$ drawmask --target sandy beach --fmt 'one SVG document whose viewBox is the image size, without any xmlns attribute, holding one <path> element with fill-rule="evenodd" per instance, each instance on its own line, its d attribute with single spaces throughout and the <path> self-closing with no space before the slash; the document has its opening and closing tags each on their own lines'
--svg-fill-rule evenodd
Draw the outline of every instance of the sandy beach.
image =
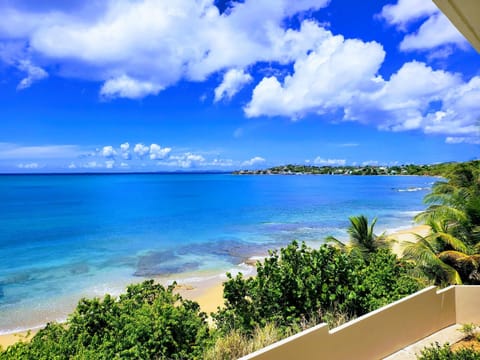
<svg viewBox="0 0 480 360">
<path fill-rule="evenodd" d="M 208 314 L 214 312 L 223 305 L 223 284 L 224 278 L 216 276 L 207 278 L 196 282 L 189 283 L 184 273 L 178 280 L 177 292 L 184 298 L 198 302 L 202 310 Z M 415 233 L 423 236 L 428 235 L 429 227 L 424 225 L 420 225 L 408 229 L 397 231 L 391 234 L 387 234 L 390 238 L 395 240 L 391 250 L 400 257 L 402 252 L 401 247 L 401 242 L 406 241 L 416 241 Z M 28 332 L 23 332 L 11 334 L 0 335 L 0 346 L 4 349 L 8 346 L 20 341 L 26 341 L 32 337 L 39 329 Z M 166 279 L 157 279 L 162 283 L 167 283 Z"/>
<path fill-rule="evenodd" d="M 417 237 L 413 234 L 417 234 L 425 237 L 429 233 L 430 227 L 426 225 L 419 225 L 408 229 L 397 231 L 391 234 L 386 235 L 395 242 L 392 245 L 392 252 L 396 254 L 397 256 L 401 257 L 403 252 L 402 247 L 402 242 L 407 241 L 411 241 L 413 242 L 417 240 Z"/>
</svg>

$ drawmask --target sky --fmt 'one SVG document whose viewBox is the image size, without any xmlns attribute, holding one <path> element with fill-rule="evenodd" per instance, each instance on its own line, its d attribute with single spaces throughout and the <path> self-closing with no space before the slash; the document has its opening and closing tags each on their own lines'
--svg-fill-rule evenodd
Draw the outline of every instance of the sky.
<svg viewBox="0 0 480 360">
<path fill-rule="evenodd" d="M 289 163 L 316 165 L 374 165 L 421 164 L 478 159 L 480 152 L 480 56 L 431 1 L 423 0 L 360 1 L 354 0 L 85 0 L 0 0 L 0 172 L 62 172 L 197 171 L 265 168 Z"/>
</svg>

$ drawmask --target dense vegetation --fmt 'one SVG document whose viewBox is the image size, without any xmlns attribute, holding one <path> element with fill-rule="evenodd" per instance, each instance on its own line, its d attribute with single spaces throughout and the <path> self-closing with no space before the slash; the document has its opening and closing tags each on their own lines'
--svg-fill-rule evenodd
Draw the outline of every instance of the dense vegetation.
<svg viewBox="0 0 480 360">
<path fill-rule="evenodd" d="M 149 281 L 143 283 L 129 286 L 126 293 L 115 299 L 107 295 L 103 300 L 95 299 L 82 299 L 66 324 L 62 325 L 51 323 L 35 335 L 29 343 L 17 343 L 0 354 L 0 359 L 126 359 L 191 359 L 200 358 L 205 348 L 211 340 L 210 331 L 206 321 L 206 314 L 201 312 L 197 303 L 183 299 L 178 295 L 174 294 L 172 286 L 167 288 Z"/>
<path fill-rule="evenodd" d="M 240 329 L 246 332 L 251 332 L 258 323 L 262 326 L 272 322 L 281 327 L 288 327 L 303 322 L 321 322 L 336 314 L 344 314 L 349 318 L 359 316 L 414 292 L 419 289 L 419 285 L 408 273 L 408 266 L 399 260 L 387 250 L 376 251 L 366 260 L 360 256 L 352 256 L 326 244 L 317 249 L 312 249 L 294 242 L 279 252 L 275 251 L 261 264 L 257 264 L 257 277 L 245 278 L 240 274 L 234 278 L 230 276 L 224 287 L 225 307 L 215 315 L 219 329 L 225 332 L 235 329 Z"/>
<path fill-rule="evenodd" d="M 480 360 L 480 352 L 479 352 L 472 348 L 463 348 L 456 351 L 453 351 L 448 343 L 442 346 L 437 343 L 435 345 L 426 348 L 422 350 L 420 356 L 417 358 L 420 360 Z"/>
<path fill-rule="evenodd" d="M 166 288 L 151 281 L 129 286 L 126 293 L 115 299 L 108 295 L 101 299 L 82 299 L 66 324 L 49 324 L 32 338 L 29 343 L 18 343 L 0 353 L 0 359 L 117 359 L 121 358 L 162 359 L 230 359 L 238 357 L 314 324 L 325 321 L 333 325 L 364 314 L 416 291 L 425 283 L 425 278 L 434 283 L 445 285 L 453 283 L 479 284 L 480 280 L 480 161 L 461 164 L 445 165 L 442 175 L 447 179 L 436 183 L 426 200 L 429 207 L 417 217 L 417 221 L 430 225 L 431 234 L 405 245 L 404 259 L 399 259 L 389 250 L 387 237 L 374 234 L 375 219 L 371 223 L 363 216 L 351 217 L 349 230 L 350 241 L 345 243 L 333 238 L 326 239 L 330 242 L 314 250 L 295 241 L 279 251 L 272 251 L 263 263 L 257 263 L 257 277 L 246 278 L 240 274 L 234 277 L 230 275 L 224 286 L 225 307 L 213 314 L 214 326 L 208 324 L 206 314 L 201 312 L 197 303 L 183 299 L 173 292 L 173 286 Z M 449 349 L 439 347 L 425 350 L 424 359 L 475 359 L 466 351 L 455 357 L 449 357 Z"/>
<path fill-rule="evenodd" d="M 441 285 L 456 284 L 480 284 L 480 161 L 455 165 L 444 176 L 447 180 L 435 182 L 432 192 L 426 196 L 425 201 L 429 206 L 426 210 L 417 216 L 416 220 L 430 226 L 431 230 L 430 234 L 425 237 L 418 236 L 418 241 L 406 244 L 404 251 L 405 258 L 412 260 L 425 274 L 437 284 Z"/>
<path fill-rule="evenodd" d="M 258 175 L 267 174 L 328 174 L 355 175 L 419 175 L 442 176 L 453 172 L 458 163 L 449 162 L 451 163 L 445 163 L 429 165 L 418 165 L 414 164 L 387 166 L 374 165 L 354 166 L 323 166 L 301 165 L 295 165 L 291 164 L 282 166 L 278 166 L 266 169 L 258 170 L 243 170 L 235 171 L 234 174 L 254 174 Z M 478 167 L 480 163 L 479 159 L 462 164 L 467 166 Z"/>
</svg>

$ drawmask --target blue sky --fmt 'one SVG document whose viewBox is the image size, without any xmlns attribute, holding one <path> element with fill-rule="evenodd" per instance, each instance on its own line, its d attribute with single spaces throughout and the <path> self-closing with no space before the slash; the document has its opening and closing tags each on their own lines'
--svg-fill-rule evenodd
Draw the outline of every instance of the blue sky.
<svg viewBox="0 0 480 360">
<path fill-rule="evenodd" d="M 480 56 L 429 0 L 364 1 L 344 0 L 258 0 L 230 1 L 198 0 L 156 0 L 64 1 L 0 0 L 0 172 L 46 172 L 224 170 L 265 167 L 289 163 L 320 165 L 340 165 L 426 163 L 477 159 L 480 152 Z"/>
</svg>

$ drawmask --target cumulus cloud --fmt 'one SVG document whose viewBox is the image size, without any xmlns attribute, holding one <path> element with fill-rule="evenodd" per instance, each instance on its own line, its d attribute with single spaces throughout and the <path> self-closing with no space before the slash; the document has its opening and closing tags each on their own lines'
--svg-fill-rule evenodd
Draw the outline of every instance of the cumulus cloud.
<svg viewBox="0 0 480 360">
<path fill-rule="evenodd" d="M 420 21 L 421 25 L 418 29 L 410 33 L 406 34 L 400 45 L 401 51 L 424 50 L 430 50 L 450 45 L 455 45 L 461 47 L 466 47 L 466 40 L 457 29 L 453 26 L 445 15 L 439 11 L 435 4 L 431 1 L 403 0 L 398 0 L 397 4 L 388 4 L 383 7 L 381 13 L 377 15 L 391 25 L 403 32 L 408 32 L 408 28 L 413 24 Z M 447 55 L 449 51 L 442 51 L 443 56 Z"/>
<path fill-rule="evenodd" d="M 477 134 L 478 122 L 480 111 L 480 77 L 476 76 L 465 82 L 459 74 L 441 70 L 436 70 L 422 62 L 413 61 L 406 63 L 386 80 L 377 73 L 383 62 L 385 53 L 379 43 L 348 39 L 330 34 L 316 50 L 297 60 L 294 64 L 293 73 L 287 76 L 281 81 L 275 76 L 266 77 L 255 87 L 251 100 L 244 109 L 247 117 L 268 116 L 286 116 L 295 121 L 307 114 L 332 114 L 343 110 L 343 121 L 356 121 L 366 124 L 372 124 L 383 130 L 395 131 L 420 130 L 424 132 L 452 136 L 465 136 L 461 134 Z"/>
<path fill-rule="evenodd" d="M 242 164 L 242 166 L 252 166 L 261 164 L 265 162 L 267 160 L 259 156 L 255 156 L 249 160 L 244 161 Z"/>
<path fill-rule="evenodd" d="M 169 160 L 171 160 L 167 163 L 159 163 L 163 165 L 176 166 L 184 168 L 190 168 L 202 165 L 204 165 L 206 161 L 206 159 L 201 155 L 188 152 L 180 155 L 174 155 L 170 156 Z"/>
<path fill-rule="evenodd" d="M 156 144 L 151 144 L 149 149 L 150 153 L 150 159 L 153 160 L 158 160 L 166 158 L 168 156 L 172 149 L 167 147 L 163 148 L 160 145 Z"/>
<path fill-rule="evenodd" d="M 431 1 L 405 0 L 398 0 L 397 4 L 388 4 L 383 7 L 381 12 L 378 16 L 391 25 L 394 25 L 405 30 L 407 25 L 412 22 L 438 13 L 439 11 L 435 4 Z"/>
<path fill-rule="evenodd" d="M 346 160 L 342 159 L 324 159 L 320 157 L 316 157 L 313 162 L 315 165 L 326 166 L 343 166 L 346 164 Z"/>
<path fill-rule="evenodd" d="M 461 34 L 450 22 L 446 16 L 441 13 L 437 13 L 429 17 L 429 19 L 424 22 L 416 32 L 406 35 L 400 44 L 400 49 L 404 51 L 430 49 L 442 46 L 448 44 L 455 44 L 461 47 L 466 45 L 466 40 Z"/>
<path fill-rule="evenodd" d="M 121 97 L 133 99 L 137 99 L 142 98 L 148 95 L 155 95 L 159 93 L 163 88 L 163 87 L 157 84 L 147 81 L 141 81 L 137 80 L 125 75 L 123 75 L 116 78 L 107 80 L 103 85 L 100 91 L 100 95 L 104 98 L 112 98 Z"/>
<path fill-rule="evenodd" d="M 106 158 L 113 158 L 117 153 L 115 149 L 111 146 L 104 146 L 101 151 L 101 155 Z"/>
<path fill-rule="evenodd" d="M 262 114 L 272 116 L 279 115 L 288 116 L 294 119 L 302 118 L 306 113 L 324 113 L 345 105 L 351 102 L 352 98 L 358 96 L 358 93 L 374 91 L 380 87 L 377 74 L 386 54 L 381 45 L 375 42 L 365 42 L 355 39 L 345 39 L 341 36 L 334 36 L 330 33 L 326 33 L 324 40 L 314 51 L 296 61 L 294 65 L 294 73 L 286 77 L 282 83 L 274 76 L 264 78 L 255 88 L 250 102 L 245 108 L 245 112 L 248 117 L 254 117 Z"/>
<path fill-rule="evenodd" d="M 224 75 L 222 83 L 215 89 L 215 96 L 214 101 L 217 102 L 224 98 L 230 99 L 244 87 L 247 84 L 253 80 L 252 76 L 249 74 L 244 72 L 244 70 L 232 69 L 227 72 Z"/>
<path fill-rule="evenodd" d="M 130 148 L 130 144 L 127 142 L 120 144 L 121 157 L 126 160 L 130 160 L 131 159 Z"/>
<path fill-rule="evenodd" d="M 149 153 L 150 149 L 149 147 L 141 143 L 137 143 L 139 144 L 136 144 L 133 151 L 138 157 L 142 158 L 147 154 Z"/>
<path fill-rule="evenodd" d="M 329 0 L 303 0 L 294 2 L 281 0 L 246 0 L 242 2 L 232 2 L 228 11 L 221 14 L 213 0 L 141 0 L 137 1 L 119 0 L 94 3 L 94 12 L 89 4 L 77 4 L 74 12 L 60 4 L 40 7 L 28 11 L 10 2 L 0 4 L 0 12 L 4 14 L 0 28 L 0 36 L 5 39 L 18 39 L 28 47 L 30 56 L 41 58 L 45 64 L 61 64 L 61 74 L 95 80 L 103 82 L 100 93 L 103 98 L 125 97 L 135 99 L 154 94 L 182 79 L 201 81 L 213 73 L 227 69 L 243 69 L 255 63 L 275 61 L 288 64 L 300 54 L 307 52 L 315 45 L 319 29 L 307 25 L 298 30 L 287 28 L 285 19 L 302 12 L 319 9 L 328 5 Z M 247 78 L 243 77 L 239 82 L 224 85 L 225 89 L 218 96 L 229 96 Z"/>
</svg>

